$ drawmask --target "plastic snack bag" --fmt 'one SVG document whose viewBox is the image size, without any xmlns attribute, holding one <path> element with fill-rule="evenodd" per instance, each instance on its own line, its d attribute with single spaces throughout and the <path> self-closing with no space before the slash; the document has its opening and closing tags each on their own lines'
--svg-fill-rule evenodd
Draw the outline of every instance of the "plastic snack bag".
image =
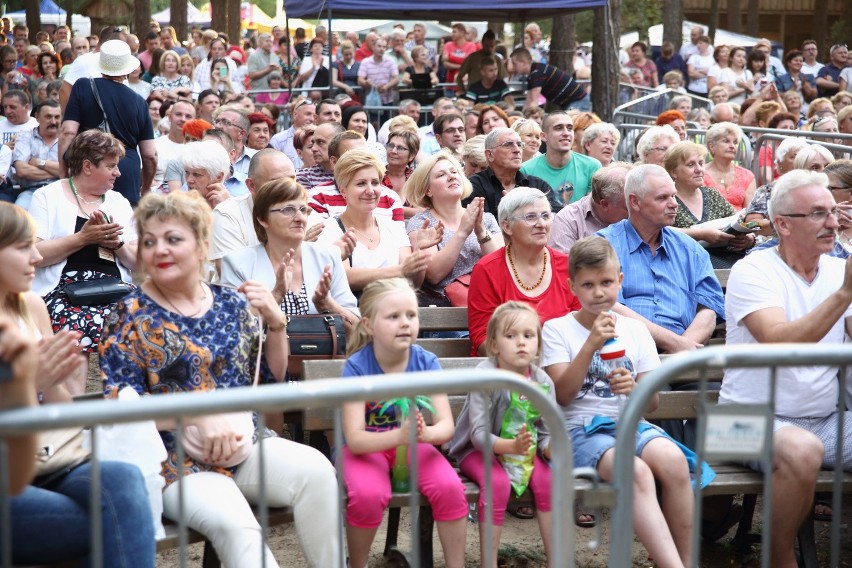
<svg viewBox="0 0 852 568">
<path fill-rule="evenodd" d="M 538 431 L 535 424 L 540 417 L 540 413 L 530 401 L 523 395 L 513 391 L 510 396 L 510 404 L 504 416 L 501 428 L 500 437 L 504 439 L 515 439 L 523 426 L 526 425 L 527 430 L 532 436 L 533 442 L 526 454 L 504 454 L 497 457 L 507 473 L 516 496 L 520 497 L 527 489 L 534 466 L 534 459 L 537 448 Z"/>
</svg>

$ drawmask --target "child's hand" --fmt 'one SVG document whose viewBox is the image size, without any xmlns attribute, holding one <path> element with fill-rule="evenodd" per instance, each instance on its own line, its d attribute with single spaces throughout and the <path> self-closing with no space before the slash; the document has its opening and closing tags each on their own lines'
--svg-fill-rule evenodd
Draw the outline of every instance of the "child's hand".
<svg viewBox="0 0 852 568">
<path fill-rule="evenodd" d="M 587 340 L 595 350 L 600 350 L 603 346 L 606 340 L 616 337 L 615 326 L 615 317 L 612 313 L 604 312 L 597 316 L 592 325 L 589 336 Z"/>
<path fill-rule="evenodd" d="M 396 445 L 410 444 L 410 437 L 411 421 L 409 417 L 407 417 L 401 421 L 400 426 L 397 430 L 397 441 Z M 419 432 L 418 437 L 419 439 Z"/>
<path fill-rule="evenodd" d="M 526 455 L 533 444 L 533 438 L 531 433 L 527 429 L 526 424 L 524 424 L 515 438 L 514 441 L 515 448 L 513 453 L 517 455 Z"/>
<path fill-rule="evenodd" d="M 422 414 L 418 410 L 417 417 L 417 438 L 418 442 L 423 443 L 431 444 L 435 443 L 432 430 L 426 423 Z"/>
<path fill-rule="evenodd" d="M 635 381 L 631 372 L 625 368 L 619 367 L 612 371 L 609 376 L 610 391 L 615 395 L 622 395 L 629 396 L 635 385 Z"/>
</svg>

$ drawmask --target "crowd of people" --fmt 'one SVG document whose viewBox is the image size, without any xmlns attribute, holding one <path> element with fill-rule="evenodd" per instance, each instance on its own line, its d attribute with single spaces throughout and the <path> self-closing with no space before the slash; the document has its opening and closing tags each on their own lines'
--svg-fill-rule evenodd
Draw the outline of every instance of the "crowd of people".
<svg viewBox="0 0 852 568">
<path fill-rule="evenodd" d="M 530 23 L 517 47 L 499 46 L 494 32 L 453 24 L 452 35 L 436 45 L 426 39 L 426 26 L 341 38 L 319 25 L 310 41 L 300 28 L 292 39 L 280 29 L 233 40 L 214 30 L 194 30 L 188 42 L 158 24 L 138 36 L 112 25 L 91 38 L 73 37 L 65 26 L 35 34 L 4 19 L 0 42 L 2 105 L 0 160 L 0 255 L 6 268 L 0 280 L 0 356 L 14 361 L 20 380 L 2 391 L 4 406 L 62 403 L 85 391 L 89 356 L 96 354 L 108 399 L 129 387 L 142 396 L 247 387 L 288 381 L 287 319 L 316 313 L 341 316 L 348 343 L 344 377 L 440 368 L 438 358 L 416 345 L 419 306 L 467 306 L 468 331 L 435 332 L 440 337 L 470 337 L 471 356 L 486 356 L 481 367 L 513 370 L 539 385 L 563 408 L 577 466 L 590 466 L 610 480 L 619 400 L 667 354 L 700 348 L 725 321 L 728 344 L 790 341 L 842 343 L 852 327 L 852 160 L 838 158 L 852 136 L 852 63 L 845 45 L 832 46 L 823 65 L 810 39 L 778 60 L 764 39 L 751 47 L 714 45 L 699 27 L 680 49 L 666 43 L 656 61 L 641 41 L 623 53 L 623 76 L 633 84 L 676 91 L 669 106 L 622 152 L 621 130 L 582 107 L 589 63 L 578 57 L 576 78 L 547 63 L 547 46 L 537 25 Z M 188 515 L 189 525 L 209 538 L 226 566 L 276 562 L 270 550 L 257 546 L 258 526 L 250 507 L 263 492 L 272 506 L 292 506 L 303 554 L 310 566 L 334 566 L 344 553 L 335 524 L 344 515 L 350 566 L 363 567 L 391 493 L 388 471 L 416 428 L 421 491 L 431 502 L 447 566 L 463 566 L 468 508 L 458 476 L 433 445 L 448 444 L 463 473 L 481 484 L 490 466 L 495 501 L 480 504 L 480 519 L 490 507 L 498 547 L 510 490 L 518 483 L 506 461 L 527 455 L 535 507 L 511 511 L 522 517 L 538 516 L 545 553 L 550 552 L 549 433 L 530 407 L 522 428 L 508 431 L 504 419 L 522 406 L 510 392 L 472 393 L 455 425 L 446 396 L 431 394 L 434 421 L 408 420 L 379 401 L 348 403 L 343 410 L 346 511 L 339 511 L 334 467 L 318 450 L 282 438 L 280 428 L 242 430 L 221 415 L 188 419 L 204 451 L 179 463 L 174 422 L 157 423 L 168 456 L 162 466 L 164 516 Z M 793 536 L 812 508 L 815 472 L 838 463 L 851 470 L 852 451 L 834 457 L 836 412 L 836 368 L 780 373 L 773 494 L 772 566 L 793 566 Z M 695 444 L 683 423 L 659 427 L 642 422 L 636 446 L 635 528 L 640 539 L 660 566 L 688 566 L 693 529 L 718 539 L 739 519 L 736 503 L 705 504 L 701 527 L 692 527 L 693 498 L 687 461 L 673 441 Z M 75 471 L 48 481 L 22 466 L 14 475 L 15 564 L 87 556 L 87 534 L 44 548 L 29 519 L 39 506 L 86 517 L 88 504 L 72 488 Z M 759 147 L 760 173 L 737 161 L 742 146 L 754 143 L 742 126 L 839 134 L 837 139 L 794 136 Z M 766 384 L 732 370 L 721 384 L 721 404 L 756 402 L 766 395 Z M 139 509 L 141 480 L 114 465 L 101 473 L 114 496 Z M 115 544 L 132 518 L 104 516 L 105 563 L 128 553 Z M 611 371 L 599 355 L 606 340 L 623 340 L 629 362 Z M 140 532 L 131 566 L 153 566 L 153 537 Z M 420 103 L 402 92 L 443 89 L 424 116 Z M 115 299 L 80 299 L 91 284 L 124 291 Z M 726 295 L 714 275 L 714 266 L 733 266 Z M 577 526 L 592 526 L 598 521 L 578 504 L 573 513 Z M 497 458 L 487 467 L 481 454 L 489 435 Z M 712 99 L 712 107 L 691 109 L 695 96 Z M 399 111 L 379 121 L 377 105 Z M 131 524 L 149 523 L 141 506 Z M 830 508 L 818 503 L 816 513 L 831 517 Z M 498 412 L 485 424 L 488 403 Z"/>
</svg>

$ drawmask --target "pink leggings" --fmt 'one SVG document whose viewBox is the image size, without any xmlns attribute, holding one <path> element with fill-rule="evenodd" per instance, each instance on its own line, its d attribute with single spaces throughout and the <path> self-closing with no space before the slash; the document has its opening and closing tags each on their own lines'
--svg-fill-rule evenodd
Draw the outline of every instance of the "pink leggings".
<svg viewBox="0 0 852 568">
<path fill-rule="evenodd" d="M 493 490 L 493 524 L 500 527 L 504 524 L 505 513 L 512 489 L 508 475 L 496 457 L 492 457 L 491 478 Z M 536 453 L 533 470 L 530 480 L 529 487 L 533 493 L 535 505 L 538 510 L 545 512 L 551 511 L 551 471 L 548 464 Z M 484 522 L 486 492 L 484 491 L 485 479 L 484 459 L 481 452 L 473 451 L 459 463 L 461 472 L 479 485 L 481 489 L 478 509 L 479 521 Z"/>
<path fill-rule="evenodd" d="M 356 455 L 344 446 L 343 451 L 344 479 L 348 500 L 346 511 L 346 521 L 348 525 L 359 528 L 372 529 L 380 525 L 391 498 L 391 485 L 390 472 L 395 460 L 396 448 L 378 452 Z M 426 497 L 432 508 L 434 519 L 439 522 L 456 520 L 467 516 L 468 506 L 461 480 L 448 461 L 434 446 L 422 443 L 417 445 L 418 461 L 418 486 L 421 493 Z"/>
</svg>

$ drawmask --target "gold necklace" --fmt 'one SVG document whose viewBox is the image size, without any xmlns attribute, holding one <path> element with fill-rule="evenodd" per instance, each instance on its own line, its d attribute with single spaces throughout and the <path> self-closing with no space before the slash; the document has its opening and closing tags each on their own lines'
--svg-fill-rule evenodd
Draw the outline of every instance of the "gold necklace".
<svg viewBox="0 0 852 568">
<path fill-rule="evenodd" d="M 513 276 L 517 283 L 523 290 L 532 291 L 540 286 L 545 276 L 548 258 L 548 254 L 546 248 L 544 251 L 544 255 L 541 275 L 536 283 L 531 286 L 527 286 L 521 279 L 516 269 L 511 250 L 511 243 L 506 248 L 508 258 L 513 274 Z"/>
<path fill-rule="evenodd" d="M 364 238 L 368 240 L 371 244 L 373 243 L 375 239 L 370 237 L 365 233 L 357 229 L 350 225 L 349 228 L 352 228 L 355 232 L 359 234 Z"/>
<path fill-rule="evenodd" d="M 201 304 L 197 310 L 191 314 L 186 314 L 179 309 L 162 291 L 156 284 L 153 279 L 149 279 L 152 285 L 157 291 L 160 296 L 164 298 L 171 308 L 182 316 L 185 317 L 195 317 L 203 310 L 205 301 L 207 298 L 207 293 L 205 288 L 199 279 L 199 285 L 201 288 L 203 295 L 201 302 Z"/>
</svg>

